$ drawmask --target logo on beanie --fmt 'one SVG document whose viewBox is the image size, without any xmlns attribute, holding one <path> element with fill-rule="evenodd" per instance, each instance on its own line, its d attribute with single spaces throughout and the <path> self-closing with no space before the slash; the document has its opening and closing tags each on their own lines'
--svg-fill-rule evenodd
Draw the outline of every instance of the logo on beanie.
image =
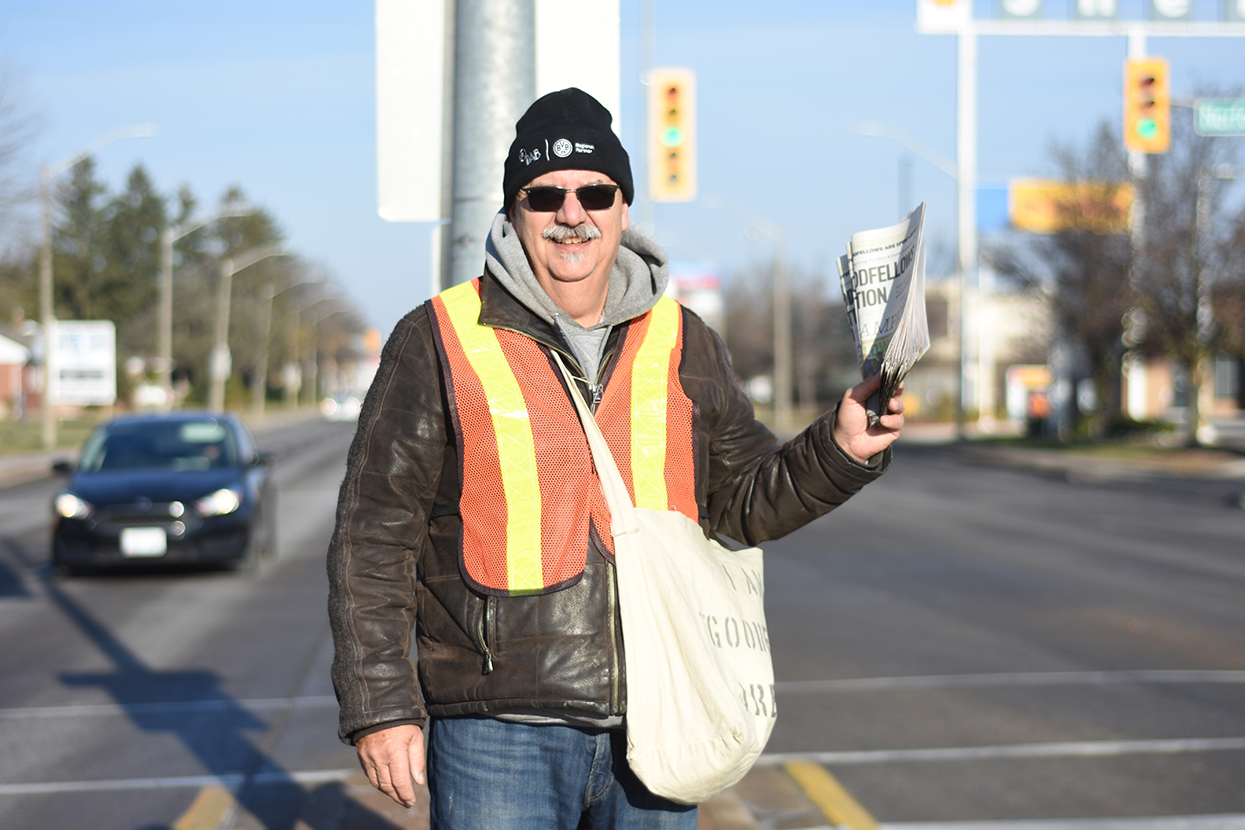
<svg viewBox="0 0 1245 830">
<path fill-rule="evenodd" d="M 553 153 L 560 158 L 565 158 L 571 154 L 573 150 L 573 146 L 571 142 L 563 138 L 556 141 L 553 145 Z"/>
<path fill-rule="evenodd" d="M 526 167 L 527 166 L 541 158 L 541 151 L 536 149 L 530 152 L 524 149 L 519 149 L 519 155 L 520 159 Z"/>
</svg>

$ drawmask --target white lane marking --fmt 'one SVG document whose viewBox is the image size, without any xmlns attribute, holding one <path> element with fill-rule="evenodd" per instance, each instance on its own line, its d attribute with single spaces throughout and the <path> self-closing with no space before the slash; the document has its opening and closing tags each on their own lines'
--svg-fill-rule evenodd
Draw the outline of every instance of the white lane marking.
<svg viewBox="0 0 1245 830">
<path fill-rule="evenodd" d="M 882 830 L 1245 830 L 1245 814 L 1225 814 L 1134 818 L 1037 820 L 944 822 L 909 822 L 881 823 Z"/>
<path fill-rule="evenodd" d="M 190 788 L 197 789 L 209 786 L 222 786 L 234 793 L 247 779 L 243 774 L 224 774 L 218 775 L 161 777 L 15 784 L 0 784 L 0 795 L 54 794 L 76 792 L 127 791 L 178 788 Z M 358 771 L 354 769 L 336 769 L 287 772 L 273 771 L 256 774 L 250 780 L 252 784 L 286 783 L 290 782 L 313 785 L 344 780 Z"/>
<path fill-rule="evenodd" d="M 776 765 L 798 760 L 813 761 L 828 765 L 857 765 L 900 762 L 954 761 L 1007 758 L 1097 757 L 1139 754 L 1169 754 L 1216 751 L 1245 751 L 1245 737 L 1231 738 L 1160 739 L 1156 740 L 1060 742 L 988 746 L 884 750 L 777 753 L 763 753 L 756 763 L 763 765 Z"/>
<path fill-rule="evenodd" d="M 1145 683 L 1167 684 L 1184 683 L 1245 683 L 1245 671 L 1217 670 L 1140 670 L 1134 671 L 1036 672 L 864 678 L 829 680 L 775 682 L 775 691 L 790 694 L 960 687 L 1134 684 Z"/>
<path fill-rule="evenodd" d="M 227 711 L 242 709 L 260 711 L 280 710 L 290 704 L 295 708 L 326 708 L 338 706 L 337 700 L 332 696 L 305 696 L 293 698 L 248 699 L 241 700 L 222 699 L 124 704 L 92 704 L 22 708 L 0 709 L 0 720 L 11 719 L 91 717 L 125 715 Z"/>
</svg>

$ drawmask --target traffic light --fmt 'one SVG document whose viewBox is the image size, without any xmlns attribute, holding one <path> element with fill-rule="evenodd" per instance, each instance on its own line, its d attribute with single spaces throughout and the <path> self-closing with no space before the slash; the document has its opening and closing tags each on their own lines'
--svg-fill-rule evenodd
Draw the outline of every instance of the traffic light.
<svg viewBox="0 0 1245 830">
<path fill-rule="evenodd" d="M 1170 94 L 1169 67 L 1166 59 L 1153 57 L 1141 59 L 1127 59 L 1125 63 L 1124 84 L 1124 142 L 1126 150 L 1131 152 L 1154 153 L 1167 153 L 1170 143 Z"/>
<path fill-rule="evenodd" d="M 688 69 L 658 69 L 651 72 L 649 90 L 649 155 L 648 159 L 650 198 L 655 201 L 670 202 L 692 201 L 696 194 L 695 109 L 695 77 Z"/>
</svg>

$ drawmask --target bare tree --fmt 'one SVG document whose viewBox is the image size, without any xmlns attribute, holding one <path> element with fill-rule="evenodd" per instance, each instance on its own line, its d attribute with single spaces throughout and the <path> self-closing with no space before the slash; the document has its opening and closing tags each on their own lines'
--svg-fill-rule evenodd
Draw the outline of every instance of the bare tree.
<svg viewBox="0 0 1245 830">
<path fill-rule="evenodd" d="M 789 266 L 789 279 L 793 294 L 792 319 L 793 386 L 800 408 L 812 410 L 838 398 L 844 389 L 859 382 L 859 368 L 854 355 L 854 346 L 845 311 L 837 297 L 838 289 L 822 272 Z M 736 373 L 743 379 L 772 374 L 774 361 L 772 297 L 773 263 L 756 264 L 733 275 L 726 291 L 727 343 Z"/>
<path fill-rule="evenodd" d="M 22 224 L 20 220 L 22 206 L 33 200 L 38 190 L 33 166 L 27 163 L 26 154 L 37 135 L 38 121 L 26 100 L 14 72 L 0 64 L 0 247 L 7 247 L 15 241 L 12 237 Z"/>
<path fill-rule="evenodd" d="M 1145 316 L 1145 339 L 1183 367 L 1188 381 L 1187 419 L 1189 444 L 1197 444 L 1197 427 L 1202 420 L 1201 395 L 1223 332 L 1212 324 L 1212 286 L 1227 282 L 1239 265 L 1239 241 L 1233 233 L 1245 220 L 1245 210 L 1226 217 L 1224 189 L 1217 184 L 1220 177 L 1234 174 L 1238 141 L 1199 136 L 1194 132 L 1192 111 L 1180 107 L 1172 111 L 1172 143 L 1168 153 L 1151 157 L 1143 188 L 1146 210 L 1141 259 L 1137 272 L 1137 286 Z M 1225 97 L 1218 91 L 1203 91 L 1202 97 Z"/>
<path fill-rule="evenodd" d="M 1080 413 L 1082 425 L 1093 438 L 1103 437 L 1120 411 L 1121 365 L 1123 354 L 1124 315 L 1134 302 L 1129 281 L 1134 252 L 1127 231 L 1127 190 L 1130 186 L 1126 160 L 1118 134 L 1105 123 L 1100 125 L 1084 150 L 1070 145 L 1055 145 L 1050 154 L 1060 180 L 1069 186 L 1055 204 L 1057 230 L 1053 234 L 1031 237 L 1015 245 L 990 252 L 988 260 L 1002 274 L 1015 280 L 1021 287 L 1038 292 L 1049 303 L 1062 336 L 1071 340 L 1083 355 L 1084 376 L 1092 381 L 1098 404 L 1092 413 Z"/>
</svg>

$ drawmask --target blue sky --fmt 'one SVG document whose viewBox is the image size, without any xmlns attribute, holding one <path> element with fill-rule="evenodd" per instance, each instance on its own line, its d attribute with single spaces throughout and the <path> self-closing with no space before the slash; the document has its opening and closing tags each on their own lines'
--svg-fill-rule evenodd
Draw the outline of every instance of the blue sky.
<svg viewBox="0 0 1245 830">
<path fill-rule="evenodd" d="M 383 333 L 428 294 L 429 225 L 385 223 L 376 214 L 374 40 L 371 0 L 218 0 L 211 4 L 178 0 L 0 0 L 0 58 L 43 124 L 28 159 L 32 178 L 41 162 L 57 162 L 118 127 L 147 121 L 159 124 L 159 136 L 115 143 L 97 155 L 101 174 L 117 189 L 133 164 L 143 162 L 166 193 L 187 182 L 206 205 L 235 183 L 278 218 L 294 251 L 325 268 Z M 915 33 L 915 0 L 657 0 L 656 64 L 695 69 L 698 86 L 700 193 L 697 203 L 655 205 L 655 234 L 676 259 L 700 261 L 728 276 L 770 257 L 770 246 L 733 213 L 705 207 L 711 199 L 734 203 L 786 231 L 789 258 L 796 268 L 833 275 L 833 261 L 852 232 L 896 221 L 899 160 L 912 158 L 912 200 L 929 202 L 928 226 L 934 245 L 951 251 L 955 237 L 955 190 L 952 178 L 889 140 L 854 135 L 855 124 L 871 120 L 905 132 L 946 157 L 955 157 L 955 37 Z M 980 41 L 979 183 L 1004 184 L 1010 177 L 1048 174 L 1051 141 L 1084 143 L 1097 123 L 1120 121 L 1124 38 L 983 37 Z M 1175 95 L 1191 95 L 1200 84 L 1245 87 L 1245 39 L 1151 38 L 1148 51 L 1171 60 Z M 622 135 L 639 179 L 643 174 L 642 87 L 639 82 L 641 0 L 622 0 Z M 1220 0 L 1196 0 L 1197 19 L 1216 20 Z M 1066 19 L 1069 0 L 1046 0 L 1047 18 Z M 1120 0 L 1121 18 L 1142 18 L 1141 0 Z M 994 17 L 994 2 L 977 0 L 975 15 Z"/>
</svg>

